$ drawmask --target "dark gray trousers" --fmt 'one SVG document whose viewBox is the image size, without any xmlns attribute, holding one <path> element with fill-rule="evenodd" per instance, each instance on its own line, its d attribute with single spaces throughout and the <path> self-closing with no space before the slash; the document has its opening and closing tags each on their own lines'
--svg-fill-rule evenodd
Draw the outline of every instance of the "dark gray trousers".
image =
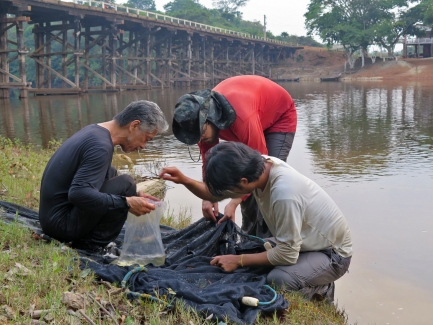
<svg viewBox="0 0 433 325">
<path fill-rule="evenodd" d="M 272 236 L 260 212 L 253 195 L 250 195 L 246 200 L 241 203 L 242 221 L 242 229 L 249 234 L 263 238 L 270 237 Z M 293 144 L 295 133 L 276 132 L 278 133 L 270 133 L 265 135 L 266 144 L 268 151 L 268 155 L 271 156 L 276 157 L 284 161 L 286 161 Z"/>
<path fill-rule="evenodd" d="M 110 211 L 104 214 L 92 213 L 87 212 L 74 207 L 70 213 L 68 220 L 68 224 L 75 224 L 69 230 L 68 237 L 76 238 L 71 245 L 76 248 L 85 248 L 89 245 L 105 246 L 116 239 L 120 232 L 127 218 L 128 210 L 120 211 L 118 210 Z M 101 193 L 114 194 L 128 197 L 137 195 L 136 189 L 136 185 L 132 177 L 128 175 L 123 175 L 117 176 L 117 171 L 113 166 L 109 172 L 109 179 L 105 181 L 100 190 Z"/>
</svg>

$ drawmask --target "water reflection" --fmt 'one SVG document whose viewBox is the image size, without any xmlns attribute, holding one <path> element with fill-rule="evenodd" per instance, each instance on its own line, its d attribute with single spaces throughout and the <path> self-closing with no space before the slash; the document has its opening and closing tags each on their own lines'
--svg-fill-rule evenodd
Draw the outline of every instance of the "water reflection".
<svg viewBox="0 0 433 325">
<path fill-rule="evenodd" d="M 3 124 L 2 134 L 6 137 L 11 138 L 15 138 L 15 127 L 13 122 L 14 122 L 12 111 L 10 103 L 7 101 L 3 101 L 1 107 L 2 107 L 1 111 L 2 121 L 3 121 L 2 126 Z"/>
<path fill-rule="evenodd" d="M 415 164 L 423 164 L 427 166 L 433 166 L 433 158 L 431 154 L 433 147 L 433 110 L 430 104 L 433 99 L 432 88 L 427 88 L 416 85 L 394 86 L 355 84 L 338 84 L 332 92 L 325 88 L 321 91 L 305 92 L 303 96 L 298 96 L 297 106 L 299 111 L 300 127 L 304 127 L 307 135 L 307 144 L 313 156 L 313 163 L 317 173 L 332 175 L 333 181 L 356 179 L 361 177 L 367 179 L 375 179 L 379 176 L 389 174 L 391 166 L 393 171 L 410 168 Z M 431 167 L 429 176 L 433 175 Z"/>
<path fill-rule="evenodd" d="M 169 121 L 172 117 L 172 108 L 178 97 L 182 95 L 185 90 L 164 90 L 148 92 L 98 93 L 80 96 L 45 96 L 31 97 L 27 99 L 0 99 L 1 116 L 0 121 L 0 134 L 9 138 L 17 138 L 24 142 L 39 145 L 45 148 L 51 139 L 64 140 L 68 138 L 83 127 L 92 123 L 97 123 L 110 120 L 132 101 L 144 99 L 155 101 L 160 105 Z"/>
<path fill-rule="evenodd" d="M 433 100 L 433 85 L 422 83 L 398 85 L 378 83 L 367 84 L 345 83 L 289 83 L 284 85 L 295 99 L 299 114 L 299 126 L 307 136 L 307 145 L 312 154 L 312 163 L 317 173 L 330 175 L 334 181 L 344 180 L 371 179 L 397 171 L 411 169 L 416 163 L 433 167 L 433 110 L 431 104 Z M 189 90 L 173 89 L 140 92 L 98 93 L 80 96 L 33 97 L 21 100 L 0 100 L 1 110 L 1 134 L 10 138 L 17 138 L 26 143 L 32 142 L 45 148 L 51 139 L 64 140 L 88 124 L 109 120 L 132 101 L 142 99 L 154 101 L 160 105 L 168 120 L 172 120 L 174 104 L 179 97 Z M 191 162 L 186 146 L 174 139 L 170 131 L 165 135 L 160 135 L 148 145 L 146 157 L 163 156 L 169 160 L 174 159 Z M 195 147 L 191 148 L 193 157 L 199 157 Z M 429 177 L 433 175 L 432 168 L 428 168 Z"/>
</svg>

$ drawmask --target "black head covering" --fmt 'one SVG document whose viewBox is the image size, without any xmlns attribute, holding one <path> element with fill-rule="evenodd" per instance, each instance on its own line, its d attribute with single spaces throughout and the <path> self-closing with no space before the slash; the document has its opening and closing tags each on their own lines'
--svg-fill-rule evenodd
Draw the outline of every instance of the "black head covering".
<svg viewBox="0 0 433 325">
<path fill-rule="evenodd" d="M 215 125 L 218 129 L 223 130 L 228 128 L 232 125 L 236 118 L 236 113 L 234 109 L 223 95 L 209 89 L 204 89 L 181 96 L 178 100 L 175 106 L 172 129 L 174 134 L 179 141 L 189 145 L 199 143 L 205 122 L 209 121 Z"/>
</svg>

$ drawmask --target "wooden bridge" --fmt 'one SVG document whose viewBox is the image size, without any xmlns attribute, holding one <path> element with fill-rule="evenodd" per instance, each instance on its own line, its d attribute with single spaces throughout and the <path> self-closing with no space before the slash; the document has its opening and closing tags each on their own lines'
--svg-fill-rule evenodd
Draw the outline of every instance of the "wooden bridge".
<svg viewBox="0 0 433 325">
<path fill-rule="evenodd" d="M 9 97 L 9 88 L 19 88 L 21 97 L 27 97 L 29 92 L 39 95 L 76 93 L 94 91 L 109 91 L 130 90 L 198 85 L 211 87 L 220 81 L 234 75 L 253 74 L 271 77 L 271 67 L 286 57 L 291 56 L 301 47 L 290 44 L 154 13 L 92 0 L 67 2 L 58 0 L 0 0 L 0 97 Z M 26 48 L 24 42 L 24 24 L 33 24 L 34 48 Z M 26 71 L 26 59 L 35 61 L 35 80 L 29 80 Z"/>
</svg>

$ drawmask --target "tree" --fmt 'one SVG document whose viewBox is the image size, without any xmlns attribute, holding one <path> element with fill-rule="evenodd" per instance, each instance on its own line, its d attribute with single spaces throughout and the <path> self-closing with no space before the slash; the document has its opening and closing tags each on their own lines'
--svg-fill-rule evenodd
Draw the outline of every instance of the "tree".
<svg viewBox="0 0 433 325">
<path fill-rule="evenodd" d="M 419 5 L 406 10 L 396 10 L 391 17 L 380 22 L 377 27 L 375 41 L 382 46 L 388 51 L 388 56 L 391 57 L 395 46 L 404 35 L 413 35 L 420 36 L 424 32 L 420 30 L 416 24 L 422 21 L 423 14 L 423 9 Z"/>
<path fill-rule="evenodd" d="M 289 35 L 287 32 L 283 31 L 280 35 L 276 37 L 276 39 L 292 43 L 301 45 L 319 47 L 323 47 L 323 44 L 321 44 L 313 39 L 309 36 L 303 36 Z"/>
<path fill-rule="evenodd" d="M 199 4 L 198 0 L 174 0 L 170 2 L 163 6 L 164 10 L 168 13 L 175 12 L 183 11 L 194 10 L 202 9 L 204 7 L 200 4 Z"/>
<path fill-rule="evenodd" d="M 216 8 L 222 11 L 230 13 L 237 13 L 239 8 L 245 6 L 246 4 L 249 0 L 212 0 L 212 5 Z"/>
<path fill-rule="evenodd" d="M 171 2 L 167 3 L 164 7 L 165 12 L 169 15 L 180 18 L 201 23 L 206 24 L 212 24 L 212 11 L 207 9 L 198 2 L 198 0 L 174 0 Z"/>
<path fill-rule="evenodd" d="M 137 9 L 149 11 L 155 11 L 156 9 L 155 1 L 153 0 L 128 0 L 126 4 L 126 6 L 131 7 Z"/>
<path fill-rule="evenodd" d="M 418 11 L 422 21 L 425 25 L 432 25 L 433 23 L 433 0 L 422 0 L 411 10 Z"/>
<path fill-rule="evenodd" d="M 341 44 L 346 51 L 349 63 L 353 67 L 354 62 L 352 56 L 354 52 L 360 49 L 362 54 L 366 53 L 369 45 L 374 44 L 376 37 L 376 32 L 382 22 L 387 19 L 392 19 L 392 11 L 407 3 L 408 0 L 311 0 L 306 14 L 304 15 L 306 19 L 306 27 L 308 31 L 308 35 L 316 34 L 325 42 L 330 46 L 334 44 Z"/>
</svg>

